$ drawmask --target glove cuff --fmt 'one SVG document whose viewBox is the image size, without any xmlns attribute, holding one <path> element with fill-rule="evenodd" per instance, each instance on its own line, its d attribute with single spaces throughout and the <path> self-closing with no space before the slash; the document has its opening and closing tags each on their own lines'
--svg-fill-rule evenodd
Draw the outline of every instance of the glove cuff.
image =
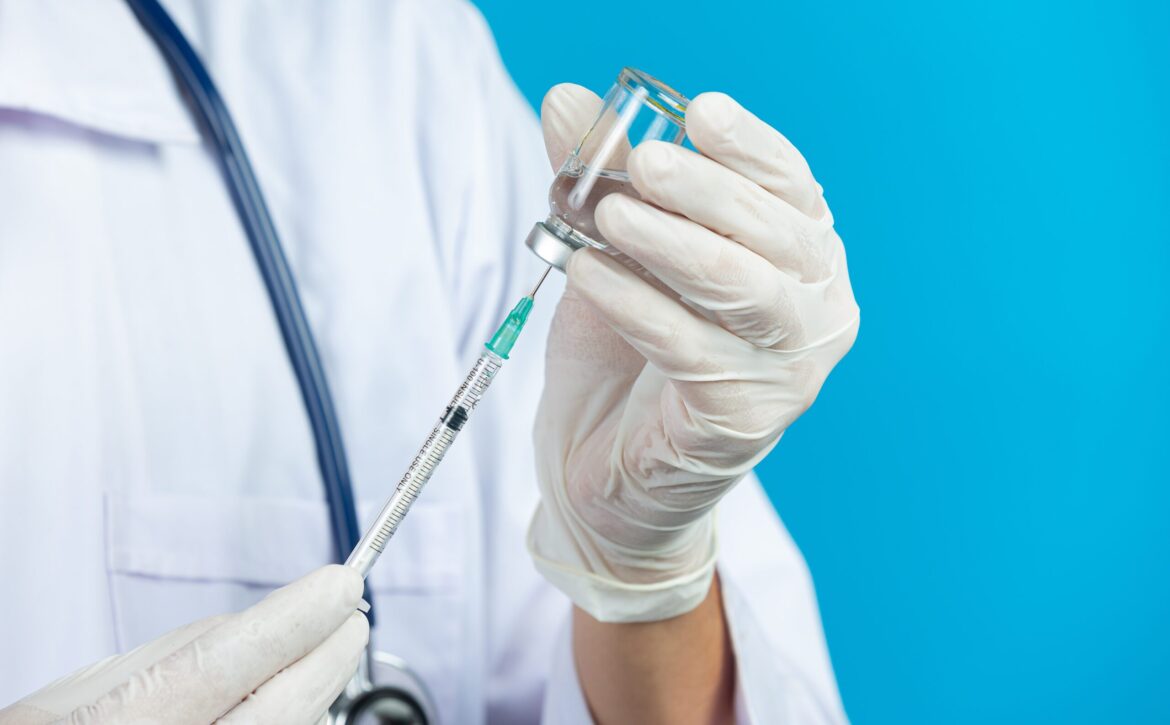
<svg viewBox="0 0 1170 725">
<path fill-rule="evenodd" d="M 549 524 L 543 502 L 533 516 L 527 535 L 527 547 L 537 569 L 548 581 L 563 592 L 580 608 L 599 621 L 611 623 L 658 621 L 681 615 L 696 608 L 708 596 L 716 564 L 717 540 L 713 515 L 708 527 L 707 555 L 696 568 L 661 581 L 648 583 L 631 583 L 620 580 L 607 571 L 599 572 L 588 564 L 587 558 L 578 547 L 547 546 L 546 537 L 539 536 L 540 531 Z"/>
</svg>

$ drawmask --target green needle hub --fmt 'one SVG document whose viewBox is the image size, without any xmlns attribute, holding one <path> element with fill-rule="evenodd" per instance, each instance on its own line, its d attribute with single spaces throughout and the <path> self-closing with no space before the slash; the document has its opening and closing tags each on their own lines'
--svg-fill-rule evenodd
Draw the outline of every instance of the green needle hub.
<svg viewBox="0 0 1170 725">
<path fill-rule="evenodd" d="M 500 357 L 506 360 L 518 337 L 525 324 L 534 303 L 533 296 L 525 296 L 517 303 L 485 347 Z"/>
</svg>

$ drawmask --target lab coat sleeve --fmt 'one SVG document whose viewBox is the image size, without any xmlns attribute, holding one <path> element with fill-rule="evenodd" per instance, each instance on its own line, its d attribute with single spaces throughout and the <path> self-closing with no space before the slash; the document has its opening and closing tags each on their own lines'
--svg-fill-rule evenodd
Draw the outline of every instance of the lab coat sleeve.
<svg viewBox="0 0 1170 725">
<path fill-rule="evenodd" d="M 802 556 L 776 514 L 754 474 L 750 476 L 728 495 L 718 508 L 719 572 L 725 612 L 736 661 L 737 687 L 735 702 L 737 723 L 782 723 L 826 725 L 847 722 L 827 652 L 811 578 Z M 592 723 L 576 674 L 567 622 L 558 635 L 543 712 L 544 723 Z"/>
</svg>

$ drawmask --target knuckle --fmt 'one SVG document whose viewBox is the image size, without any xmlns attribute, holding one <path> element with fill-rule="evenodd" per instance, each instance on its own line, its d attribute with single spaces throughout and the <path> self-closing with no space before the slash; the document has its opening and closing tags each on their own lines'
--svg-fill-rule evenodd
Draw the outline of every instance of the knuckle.
<svg viewBox="0 0 1170 725">
<path fill-rule="evenodd" d="M 681 327 L 678 322 L 670 319 L 648 327 L 646 337 L 654 346 L 662 349 L 677 350 L 685 353 L 690 348 L 683 343 Z"/>
<path fill-rule="evenodd" d="M 770 273 L 764 275 L 744 264 L 723 266 L 718 277 L 720 284 L 711 294 L 712 300 L 723 309 L 716 311 L 719 323 L 728 330 L 757 347 L 778 349 L 795 347 L 803 338 L 803 330 L 794 304 L 783 284 Z"/>
<path fill-rule="evenodd" d="M 724 304 L 735 298 L 738 288 L 735 279 L 739 273 L 737 266 L 733 260 L 727 260 L 723 249 L 717 254 L 694 253 L 684 248 L 682 253 L 673 253 L 668 250 L 659 250 L 659 255 L 672 276 L 676 278 L 679 284 L 690 290 L 700 305 L 709 300 L 715 304 Z"/>
<path fill-rule="evenodd" d="M 680 262 L 686 265 L 689 281 L 698 284 L 708 280 L 716 283 L 704 285 L 712 300 L 721 305 L 732 305 L 752 294 L 754 274 L 750 264 L 745 263 L 742 252 L 733 242 L 720 243 L 717 251 L 713 256 L 687 255 Z"/>
<path fill-rule="evenodd" d="M 565 495 L 570 509 L 580 514 L 584 514 L 592 510 L 596 497 L 594 490 L 590 487 L 585 485 L 579 477 L 569 477 L 565 482 Z"/>
<path fill-rule="evenodd" d="M 791 349 L 804 344 L 805 336 L 804 328 L 793 301 L 782 285 L 775 285 L 767 295 L 761 305 L 762 317 L 769 321 L 770 339 L 760 345 L 763 347 L 781 349 Z"/>
<path fill-rule="evenodd" d="M 742 313 L 734 315 L 721 315 L 721 322 L 732 332 L 759 348 L 772 348 L 785 338 L 785 331 L 773 321 L 752 313 Z"/>
</svg>

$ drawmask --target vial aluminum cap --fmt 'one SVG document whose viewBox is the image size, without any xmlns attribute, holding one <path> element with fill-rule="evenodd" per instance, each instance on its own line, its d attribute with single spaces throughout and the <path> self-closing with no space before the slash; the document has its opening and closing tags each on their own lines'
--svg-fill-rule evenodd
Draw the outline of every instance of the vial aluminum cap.
<svg viewBox="0 0 1170 725">
<path fill-rule="evenodd" d="M 544 222 L 537 222 L 525 240 L 526 246 L 548 264 L 564 272 L 570 255 L 582 246 L 555 234 Z"/>
</svg>

